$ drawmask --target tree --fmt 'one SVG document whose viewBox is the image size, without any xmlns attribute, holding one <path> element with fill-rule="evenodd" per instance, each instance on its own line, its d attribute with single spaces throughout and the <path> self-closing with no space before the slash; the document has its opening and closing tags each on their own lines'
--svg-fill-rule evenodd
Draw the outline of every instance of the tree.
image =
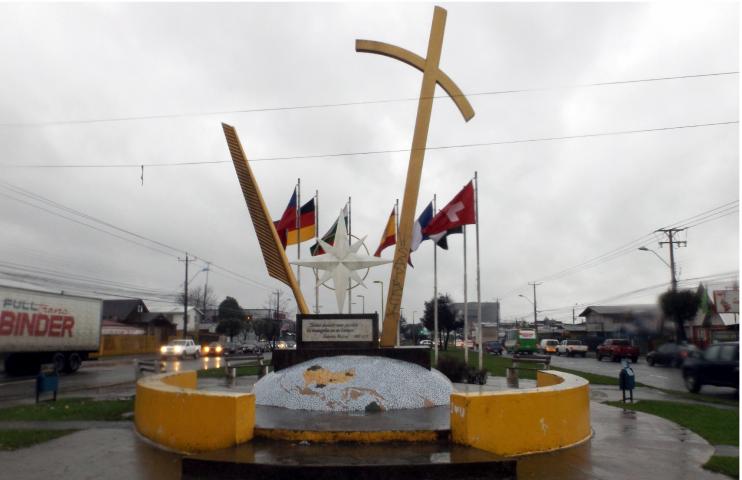
<svg viewBox="0 0 742 480">
<path fill-rule="evenodd" d="M 697 293 L 690 290 L 673 291 L 671 290 L 660 295 L 659 302 L 661 308 L 665 316 L 672 319 L 676 326 L 676 338 L 677 342 L 687 342 L 684 326 L 686 322 L 694 318 L 698 310 L 700 303 L 700 299 Z"/>
<path fill-rule="evenodd" d="M 205 310 L 210 306 L 216 305 L 217 299 L 212 288 L 206 285 L 206 300 L 204 303 L 204 289 L 201 285 L 196 287 L 190 288 L 188 292 L 188 305 L 197 308 L 203 312 L 201 313 L 205 316 L 206 312 Z M 181 306 L 184 302 L 184 292 L 180 292 L 175 299 Z"/>
<path fill-rule="evenodd" d="M 245 329 L 246 325 L 244 312 L 237 301 L 232 297 L 227 296 L 219 305 L 218 310 L 218 314 L 219 322 L 216 331 L 221 334 L 229 336 L 231 342 L 235 335 L 237 335 Z"/>
<path fill-rule="evenodd" d="M 463 327 L 463 321 L 457 321 L 451 305 L 451 298 L 446 294 L 438 296 L 438 328 L 440 333 L 445 333 L 445 335 L 439 335 L 439 337 L 444 339 L 443 349 L 447 350 L 448 341 L 451 332 Z M 423 322 L 424 326 L 429 330 L 434 332 L 434 298 L 425 303 Z"/>
</svg>

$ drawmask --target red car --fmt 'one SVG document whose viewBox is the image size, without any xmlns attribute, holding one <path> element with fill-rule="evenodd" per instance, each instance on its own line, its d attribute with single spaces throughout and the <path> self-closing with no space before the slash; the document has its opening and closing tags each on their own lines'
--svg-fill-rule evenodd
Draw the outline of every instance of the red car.
<svg viewBox="0 0 742 480">
<path fill-rule="evenodd" d="M 616 362 L 620 361 L 621 358 L 630 358 L 633 364 L 637 362 L 639 355 L 639 351 L 638 347 L 632 346 L 630 341 L 627 339 L 608 339 L 596 348 L 596 357 L 599 362 L 602 358 L 607 357 Z"/>
</svg>

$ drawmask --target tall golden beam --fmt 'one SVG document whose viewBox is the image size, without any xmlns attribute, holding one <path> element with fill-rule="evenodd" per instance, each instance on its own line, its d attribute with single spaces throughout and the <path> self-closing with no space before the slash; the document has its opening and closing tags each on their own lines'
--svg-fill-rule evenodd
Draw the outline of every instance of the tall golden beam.
<svg viewBox="0 0 742 480">
<path fill-rule="evenodd" d="M 232 126 L 222 123 L 223 129 L 237 175 L 253 224 L 269 275 L 289 286 L 293 292 L 299 312 L 303 314 L 310 314 L 309 310 L 287 258 L 284 250 L 247 159 L 236 131 Z"/>
<path fill-rule="evenodd" d="M 381 346 L 390 347 L 395 345 L 407 265 L 410 249 L 414 219 L 428 134 L 433 101 L 436 84 L 440 85 L 453 100 L 467 122 L 474 116 L 474 111 L 467 99 L 453 81 L 439 69 L 439 64 L 445 26 L 446 10 L 435 6 L 426 58 L 421 57 L 405 49 L 385 43 L 366 40 L 356 40 L 356 51 L 384 55 L 401 61 L 423 72 L 423 78 L 406 180 L 397 241 L 388 291 L 385 316 L 382 331 Z"/>
</svg>

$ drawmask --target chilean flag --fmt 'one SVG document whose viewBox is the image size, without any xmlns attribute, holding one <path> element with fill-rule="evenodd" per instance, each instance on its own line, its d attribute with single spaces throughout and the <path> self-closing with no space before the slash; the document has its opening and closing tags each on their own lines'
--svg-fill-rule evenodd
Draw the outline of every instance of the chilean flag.
<svg viewBox="0 0 742 480">
<path fill-rule="evenodd" d="M 476 223 L 473 181 L 470 181 L 448 204 L 437 213 L 426 227 L 422 229 L 422 234 L 431 238 L 436 242 L 448 232 L 464 225 Z"/>
</svg>

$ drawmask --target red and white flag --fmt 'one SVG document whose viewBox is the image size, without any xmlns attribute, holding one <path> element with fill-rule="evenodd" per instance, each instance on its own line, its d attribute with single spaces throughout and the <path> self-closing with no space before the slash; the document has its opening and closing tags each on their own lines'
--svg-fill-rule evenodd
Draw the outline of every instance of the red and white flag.
<svg viewBox="0 0 742 480">
<path fill-rule="evenodd" d="M 473 182 L 470 181 L 452 200 L 435 215 L 431 221 L 422 231 L 423 235 L 427 235 L 434 239 L 437 234 L 443 234 L 450 230 L 464 225 L 476 223 L 475 214 L 475 207 Z"/>
</svg>

